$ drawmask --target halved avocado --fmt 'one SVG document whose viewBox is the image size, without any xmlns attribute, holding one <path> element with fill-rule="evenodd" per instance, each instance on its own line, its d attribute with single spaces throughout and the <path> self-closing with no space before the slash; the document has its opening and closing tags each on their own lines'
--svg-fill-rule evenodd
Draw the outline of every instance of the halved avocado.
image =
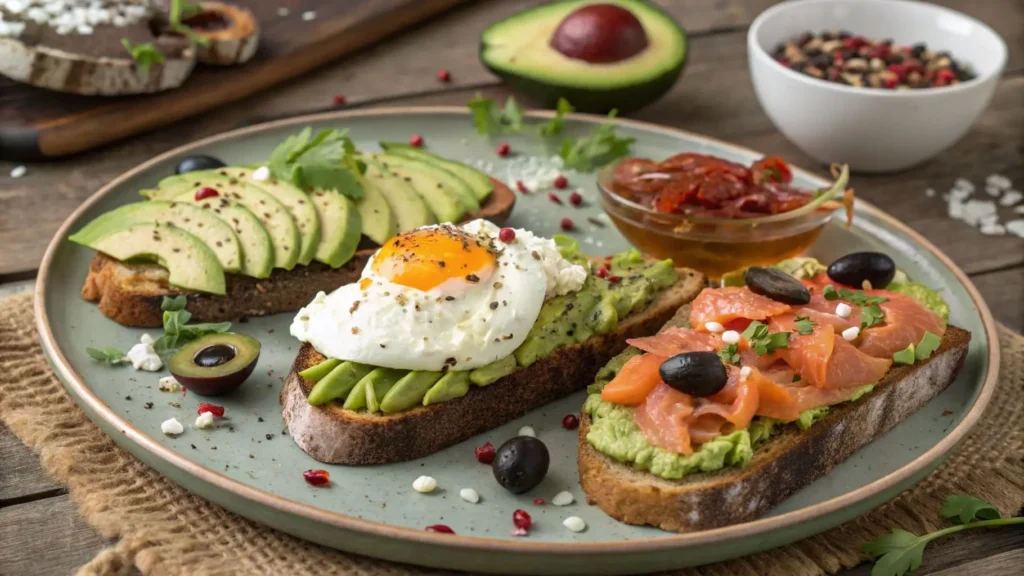
<svg viewBox="0 0 1024 576">
<path fill-rule="evenodd" d="M 605 113 L 614 108 L 626 112 L 645 106 L 666 93 L 680 76 L 687 56 L 686 32 L 669 16 L 651 3 L 638 0 L 606 0 L 602 2 L 584 1 L 552 2 L 521 12 L 491 25 L 481 36 L 480 57 L 483 64 L 518 90 L 548 107 L 554 107 L 560 97 L 567 99 L 580 112 Z"/>
<path fill-rule="evenodd" d="M 254 371 L 261 349 L 261 343 L 253 337 L 232 333 L 217 333 L 203 336 L 183 346 L 168 360 L 168 368 L 172 375 L 186 388 L 200 395 L 211 396 L 222 395 L 235 389 L 243 383 Z"/>
</svg>

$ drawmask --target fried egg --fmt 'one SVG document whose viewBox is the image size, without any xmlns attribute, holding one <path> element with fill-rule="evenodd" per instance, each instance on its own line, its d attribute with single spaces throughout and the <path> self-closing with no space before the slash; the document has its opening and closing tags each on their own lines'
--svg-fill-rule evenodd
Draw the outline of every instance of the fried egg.
<svg viewBox="0 0 1024 576">
<path fill-rule="evenodd" d="M 508 356 L 525 340 L 547 298 L 581 289 L 588 269 L 564 259 L 553 240 L 538 237 L 525 230 L 515 229 L 515 238 L 507 244 L 499 240 L 499 227 L 478 219 L 462 227 L 439 225 L 423 227 L 391 238 L 370 258 L 358 282 L 341 287 L 328 295 L 322 292 L 298 313 L 291 327 L 291 335 L 312 345 L 325 356 L 387 368 L 417 370 L 470 370 Z"/>
</svg>

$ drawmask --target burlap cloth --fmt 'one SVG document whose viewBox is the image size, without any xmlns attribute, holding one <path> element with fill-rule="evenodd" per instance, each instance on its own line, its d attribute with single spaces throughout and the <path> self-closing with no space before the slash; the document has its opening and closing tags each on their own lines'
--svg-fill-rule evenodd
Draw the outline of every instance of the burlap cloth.
<svg viewBox="0 0 1024 576">
<path fill-rule="evenodd" d="M 105 537 L 119 540 L 80 569 L 79 574 L 129 575 L 133 566 L 145 574 L 245 574 L 376 575 L 405 576 L 452 573 L 396 564 L 343 553 L 308 543 L 240 517 L 189 493 L 129 455 L 87 419 L 49 369 L 37 340 L 29 294 L 0 299 L 0 419 L 27 445 L 39 454 L 44 469 L 67 487 L 83 518 Z M 1002 379 L 985 415 L 959 451 L 921 483 L 892 502 L 856 520 L 818 536 L 784 547 L 733 561 L 671 573 L 678 576 L 716 575 L 743 575 L 794 576 L 830 574 L 865 560 L 857 550 L 864 542 L 897 526 L 917 533 L 935 530 L 941 502 L 950 494 L 966 493 L 988 500 L 1005 512 L 1015 512 L 1024 502 L 1024 338 L 1001 327 Z"/>
</svg>

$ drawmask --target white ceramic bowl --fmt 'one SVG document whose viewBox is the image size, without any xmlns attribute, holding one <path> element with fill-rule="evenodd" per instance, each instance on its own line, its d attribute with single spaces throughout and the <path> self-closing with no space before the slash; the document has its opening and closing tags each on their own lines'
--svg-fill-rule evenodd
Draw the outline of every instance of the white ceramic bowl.
<svg viewBox="0 0 1024 576">
<path fill-rule="evenodd" d="M 999 35 L 984 23 L 955 11 L 927 3 L 898 0 L 791 0 L 768 9 L 756 18 L 748 31 L 748 58 L 754 89 L 763 108 L 778 129 L 807 154 L 825 163 L 841 162 L 860 172 L 888 172 L 906 169 L 940 154 L 963 136 L 990 101 L 1007 58 L 1007 47 Z M 892 38 L 897 45 L 925 42 L 930 50 L 947 50 L 959 61 L 970 64 L 977 78 L 949 87 L 897 91 L 854 87 L 820 80 L 782 66 L 770 56 L 777 45 L 806 31 L 817 33 L 838 28 L 872 39 Z"/>
</svg>

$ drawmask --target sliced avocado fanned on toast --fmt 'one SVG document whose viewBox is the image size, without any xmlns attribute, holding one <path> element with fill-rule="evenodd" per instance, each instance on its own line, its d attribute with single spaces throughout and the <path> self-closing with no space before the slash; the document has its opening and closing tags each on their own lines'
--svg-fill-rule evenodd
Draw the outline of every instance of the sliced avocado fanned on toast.
<svg viewBox="0 0 1024 576">
<path fill-rule="evenodd" d="M 436 223 L 436 218 L 423 199 L 410 184 L 400 175 L 384 170 L 380 163 L 369 157 L 363 180 L 364 184 L 364 193 L 366 188 L 371 188 L 377 191 L 387 202 L 395 217 L 398 232 L 406 232 L 424 226 Z"/>
<path fill-rule="evenodd" d="M 383 245 L 388 239 L 396 235 L 399 231 L 398 221 L 394 212 L 385 197 L 380 188 L 378 179 L 372 179 L 364 177 L 362 181 L 363 197 L 355 201 L 361 218 L 362 234 L 377 244 Z"/>
<path fill-rule="evenodd" d="M 403 143 L 381 142 L 380 145 L 387 153 L 421 160 L 441 167 L 453 173 L 468 184 L 477 200 L 482 202 L 490 196 L 493 191 L 493 183 L 487 174 L 463 163 L 448 159 L 418 147 Z"/>
<path fill-rule="evenodd" d="M 479 209 L 479 202 L 467 184 L 455 174 L 436 165 L 417 159 L 384 153 L 376 157 L 384 169 L 408 182 L 423 199 L 439 222 L 458 222 L 467 212 Z"/>
<path fill-rule="evenodd" d="M 325 190 L 315 190 L 311 192 L 310 197 L 321 219 L 325 224 L 320 242 L 314 259 L 337 269 L 350 260 L 357 249 L 361 236 L 362 227 L 360 214 L 353 200 L 335 191 Z"/>
<path fill-rule="evenodd" d="M 258 217 L 242 204 L 224 197 L 214 197 L 196 200 L 194 193 L 186 193 L 174 202 L 194 205 L 205 213 L 211 214 L 230 226 L 238 238 L 242 258 L 240 271 L 242 275 L 258 278 L 268 278 L 274 268 L 275 256 L 274 246 L 270 235 Z"/>
<path fill-rule="evenodd" d="M 237 235 L 227 223 L 221 220 L 217 216 L 191 204 L 166 201 L 152 201 L 128 204 L 102 215 L 71 236 L 69 240 L 87 246 L 132 225 L 142 223 L 156 223 L 179 228 L 197 237 L 216 254 L 218 260 L 225 272 L 236 273 L 240 271 L 242 266 L 242 249 Z"/>
</svg>

